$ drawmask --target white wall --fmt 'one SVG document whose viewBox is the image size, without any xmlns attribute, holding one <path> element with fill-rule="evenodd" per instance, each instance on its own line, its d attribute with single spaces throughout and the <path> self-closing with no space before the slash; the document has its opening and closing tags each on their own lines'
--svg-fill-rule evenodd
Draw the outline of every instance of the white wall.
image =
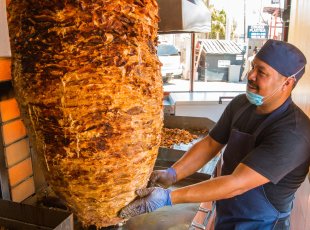
<svg viewBox="0 0 310 230">
<path fill-rule="evenodd" d="M 298 84 L 296 88 L 293 92 L 294 101 L 298 103 L 298 104 L 307 114 L 310 118 L 310 92 L 309 94 L 310 88 L 310 48 L 309 44 L 310 32 L 310 19 L 309 15 L 310 9 L 310 0 L 292 0 L 291 15 L 290 25 L 289 30 L 289 41 L 295 45 L 302 50 L 306 57 L 308 62 L 306 66 L 306 72 Z"/>
<path fill-rule="evenodd" d="M 310 0 L 292 0 L 291 5 L 291 16 L 289 32 L 289 42 L 294 44 L 302 50 L 306 57 L 308 62 L 305 75 L 302 78 L 293 92 L 293 97 L 295 102 L 304 110 L 306 114 L 310 117 L 310 47 L 309 43 L 310 33 Z M 308 179 L 302 184 L 301 188 L 297 191 L 296 196 L 294 208 L 292 214 L 292 225 L 291 230 L 310 229 L 310 184 Z"/>
</svg>

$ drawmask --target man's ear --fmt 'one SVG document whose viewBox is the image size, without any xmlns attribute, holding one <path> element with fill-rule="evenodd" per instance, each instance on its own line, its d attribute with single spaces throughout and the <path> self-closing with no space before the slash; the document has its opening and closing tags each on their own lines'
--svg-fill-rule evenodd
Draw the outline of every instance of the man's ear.
<svg viewBox="0 0 310 230">
<path fill-rule="evenodd" d="M 293 89 L 295 84 L 295 78 L 288 78 L 285 83 L 284 86 L 292 87 L 290 88 Z"/>
</svg>

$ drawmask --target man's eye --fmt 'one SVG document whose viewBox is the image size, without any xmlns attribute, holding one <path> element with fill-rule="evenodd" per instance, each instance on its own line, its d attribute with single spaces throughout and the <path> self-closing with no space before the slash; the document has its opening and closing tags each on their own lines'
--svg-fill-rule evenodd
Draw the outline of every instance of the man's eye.
<svg viewBox="0 0 310 230">
<path fill-rule="evenodd" d="M 258 73 L 262 75 L 265 75 L 265 72 L 261 71 L 263 70 L 258 70 Z"/>
</svg>

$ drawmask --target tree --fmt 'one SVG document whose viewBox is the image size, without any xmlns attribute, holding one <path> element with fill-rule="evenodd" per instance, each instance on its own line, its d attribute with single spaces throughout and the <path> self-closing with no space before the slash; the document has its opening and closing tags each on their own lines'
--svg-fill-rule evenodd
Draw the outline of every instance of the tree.
<svg viewBox="0 0 310 230">
<path fill-rule="evenodd" d="M 210 8 L 211 14 L 212 12 L 211 19 L 211 31 L 209 35 L 209 38 L 214 39 L 225 39 L 225 34 L 226 16 L 226 12 L 223 10 L 216 10 L 212 5 Z"/>
</svg>

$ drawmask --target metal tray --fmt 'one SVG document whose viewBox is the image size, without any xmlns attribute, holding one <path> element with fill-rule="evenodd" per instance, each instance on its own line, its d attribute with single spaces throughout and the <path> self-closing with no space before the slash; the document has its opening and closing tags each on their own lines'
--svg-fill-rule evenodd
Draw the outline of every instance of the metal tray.
<svg viewBox="0 0 310 230">
<path fill-rule="evenodd" d="M 73 221 L 73 214 L 59 209 L 51 209 L 22 204 L 4 200 L 0 200 L 0 226 L 10 230 L 35 230 L 39 229 L 46 230 L 74 230 Z"/>
<path fill-rule="evenodd" d="M 207 118 L 198 117 L 178 116 L 164 116 L 164 127 L 169 128 L 177 128 L 186 130 L 194 134 L 197 134 L 199 137 L 188 144 L 183 144 L 175 145 L 171 148 L 161 147 L 160 146 L 157 159 L 156 164 L 166 167 L 170 167 L 172 165 L 182 157 L 185 153 L 187 151 L 191 148 L 191 146 L 202 138 L 208 134 L 206 133 L 202 133 L 203 130 L 208 130 L 212 129 L 215 124 L 216 123 Z M 216 156 L 208 163 L 201 169 L 198 171 L 200 172 L 212 175 L 219 160 L 220 160 L 220 156 Z"/>
<path fill-rule="evenodd" d="M 162 147 L 159 148 L 159 152 L 158 159 L 161 160 L 176 161 L 187 151 L 188 151 L 191 146 L 202 138 L 208 134 L 202 132 L 211 129 L 216 123 L 207 118 L 198 117 L 176 116 L 164 116 L 164 127 L 173 129 L 174 128 L 183 129 L 188 131 L 193 134 L 200 136 L 198 138 L 187 144 L 175 144 L 172 148 Z"/>
<path fill-rule="evenodd" d="M 164 127 L 171 128 L 179 128 L 188 130 L 199 131 L 206 129 L 211 129 L 215 124 L 215 122 L 207 118 L 201 117 L 178 116 L 177 116 L 164 116 Z"/>
</svg>

